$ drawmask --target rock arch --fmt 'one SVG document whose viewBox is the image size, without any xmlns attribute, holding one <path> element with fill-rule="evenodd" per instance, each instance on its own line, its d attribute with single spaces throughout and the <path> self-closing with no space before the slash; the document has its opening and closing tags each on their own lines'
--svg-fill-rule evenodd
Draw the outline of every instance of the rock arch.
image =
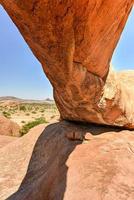
<svg viewBox="0 0 134 200">
<path fill-rule="evenodd" d="M 124 93 L 124 90 L 120 84 L 114 84 L 118 91 L 110 98 L 105 95 L 106 81 L 109 70 L 109 64 L 114 50 L 120 37 L 133 4 L 133 0 L 82 0 L 73 1 L 73 0 L 60 1 L 56 0 L 28 0 L 19 1 L 11 0 L 0 0 L 0 2 L 3 6 L 19 29 L 21 33 L 35 55 L 41 63 L 46 74 L 53 86 L 54 90 L 54 95 L 56 103 L 63 119 L 78 121 L 91 122 L 102 124 L 123 126 L 131 128 L 134 128 L 134 124 L 133 117 L 134 113 L 131 108 L 125 104 L 123 99 L 120 107 L 120 101 L 121 95 L 129 97 L 128 90 Z M 127 117 L 128 110 L 129 110 L 131 117 Z"/>
</svg>

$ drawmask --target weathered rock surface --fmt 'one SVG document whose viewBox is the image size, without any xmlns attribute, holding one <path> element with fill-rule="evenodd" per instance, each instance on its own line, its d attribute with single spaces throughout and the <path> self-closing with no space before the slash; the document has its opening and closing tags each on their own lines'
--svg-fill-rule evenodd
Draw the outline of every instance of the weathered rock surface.
<svg viewBox="0 0 134 200">
<path fill-rule="evenodd" d="M 116 96 L 111 100 L 101 101 L 104 91 L 105 82 L 108 74 L 110 61 L 114 50 L 122 32 L 130 12 L 133 4 L 133 0 L 68 0 L 64 1 L 52 0 L 22 0 L 0 0 L 0 1 L 15 23 L 35 55 L 42 64 L 44 71 L 54 87 L 54 94 L 57 105 L 63 119 L 78 121 L 95 122 L 95 123 L 125 126 L 130 128 L 134 128 L 134 120 L 128 119 L 125 112 L 117 101 L 117 105 L 114 104 Z M 123 98 L 121 101 L 125 104 L 126 103 Z"/>
<path fill-rule="evenodd" d="M 134 131 L 122 131 L 118 129 L 116 130 L 112 128 L 104 127 L 96 127 L 92 125 L 87 126 L 64 122 L 61 122 L 56 124 L 50 125 L 43 131 L 45 125 L 41 125 L 31 130 L 30 133 L 9 144 L 0 150 L 0 200 L 63 200 L 85 200 L 89 199 L 102 200 L 133 200 L 134 198 Z M 88 140 L 78 141 L 69 140 L 66 136 L 72 134 L 72 131 L 76 136 L 80 135 L 84 137 L 88 134 Z"/>
<path fill-rule="evenodd" d="M 12 142 L 16 140 L 18 138 L 16 137 L 9 136 L 1 135 L 0 136 L 0 148 L 2 148 Z"/>
<path fill-rule="evenodd" d="M 20 128 L 18 124 L 3 116 L 0 116 L 0 135 L 13 136 L 19 137 L 21 135 L 19 131 L 20 131 Z"/>
<path fill-rule="evenodd" d="M 102 109 L 103 117 L 105 120 L 111 124 L 113 123 L 115 125 L 122 126 L 125 124 L 126 127 L 130 128 L 134 128 L 134 81 L 134 69 L 132 72 L 131 70 L 119 72 L 118 73 L 113 71 L 114 70 L 110 70 L 106 83 L 104 87 L 104 92 L 100 102 L 100 108 Z"/>
</svg>

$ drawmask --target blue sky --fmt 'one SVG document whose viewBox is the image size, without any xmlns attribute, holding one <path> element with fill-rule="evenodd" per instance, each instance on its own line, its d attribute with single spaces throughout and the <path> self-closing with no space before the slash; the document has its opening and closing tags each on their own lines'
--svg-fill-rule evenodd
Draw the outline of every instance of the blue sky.
<svg viewBox="0 0 134 200">
<path fill-rule="evenodd" d="M 43 99 L 48 97 L 52 99 L 52 88 L 48 80 L 45 76 L 42 69 L 40 64 L 34 56 L 19 32 L 9 17 L 0 5 L 0 96 L 16 96 L 21 98 L 34 99 Z M 115 69 L 118 70 L 130 69 L 134 69 L 134 9 L 129 18 L 126 26 L 119 43 L 115 51 L 112 59 L 112 63 Z"/>
<path fill-rule="evenodd" d="M 48 80 L 45 76 L 41 66 L 40 64 L 31 51 L 22 37 L 18 30 L 2 7 L 0 5 L 0 96 L 15 96 L 23 98 L 34 99 L 41 99 L 48 98 L 46 97 L 52 98 L 52 88 Z"/>
<path fill-rule="evenodd" d="M 134 7 L 129 17 L 127 23 L 123 32 L 120 40 L 117 46 L 113 55 L 112 62 L 113 65 L 116 70 L 133 69 L 134 71 Z"/>
</svg>

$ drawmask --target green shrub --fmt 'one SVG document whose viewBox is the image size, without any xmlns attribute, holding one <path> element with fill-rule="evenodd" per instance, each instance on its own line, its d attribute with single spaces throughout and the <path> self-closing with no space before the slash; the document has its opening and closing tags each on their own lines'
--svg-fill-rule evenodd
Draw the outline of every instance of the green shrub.
<svg viewBox="0 0 134 200">
<path fill-rule="evenodd" d="M 29 132 L 30 129 L 40 124 L 42 124 L 47 123 L 46 119 L 41 117 L 41 118 L 34 119 L 36 120 L 34 121 L 28 122 L 27 124 L 23 125 L 20 131 L 21 135 L 23 135 Z"/>
<path fill-rule="evenodd" d="M 32 114 L 36 114 L 36 111 L 32 111 Z"/>
<path fill-rule="evenodd" d="M 26 107 L 23 105 L 20 106 L 20 111 L 24 111 L 25 112 L 26 111 Z"/>
<path fill-rule="evenodd" d="M 7 118 L 11 118 L 11 114 L 9 112 L 3 111 L 3 115 Z"/>
</svg>

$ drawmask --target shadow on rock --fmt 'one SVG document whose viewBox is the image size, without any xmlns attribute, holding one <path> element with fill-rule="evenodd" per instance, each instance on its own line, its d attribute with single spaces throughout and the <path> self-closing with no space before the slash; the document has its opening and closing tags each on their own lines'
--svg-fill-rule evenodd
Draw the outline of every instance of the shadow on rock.
<svg viewBox="0 0 134 200">
<path fill-rule="evenodd" d="M 39 137 L 35 145 L 26 175 L 18 191 L 8 198 L 8 200 L 49 200 L 51 199 L 62 200 L 63 198 L 66 186 L 66 176 L 68 168 L 66 165 L 66 161 L 71 152 L 73 151 L 76 146 L 77 145 L 81 143 L 80 141 L 72 141 L 68 140 L 65 136 L 65 133 L 71 130 L 72 130 L 73 126 L 71 123 L 71 125 L 67 127 L 66 123 L 58 123 L 56 124 L 50 125 L 45 129 Z"/>
<path fill-rule="evenodd" d="M 23 180 L 17 192 L 11 196 L 6 200 L 63 200 L 67 185 L 67 179 L 68 167 L 66 163 L 70 155 L 74 150 L 76 146 L 81 144 L 83 140 L 70 140 L 65 136 L 75 132 L 75 133 L 79 132 L 83 137 L 88 131 L 93 135 L 95 135 L 110 131 L 115 131 L 117 132 L 121 130 L 110 127 L 103 127 L 91 125 L 83 125 L 79 123 L 67 122 L 62 122 L 50 125 L 45 129 L 39 137 L 35 145 L 25 178 Z"/>
</svg>

